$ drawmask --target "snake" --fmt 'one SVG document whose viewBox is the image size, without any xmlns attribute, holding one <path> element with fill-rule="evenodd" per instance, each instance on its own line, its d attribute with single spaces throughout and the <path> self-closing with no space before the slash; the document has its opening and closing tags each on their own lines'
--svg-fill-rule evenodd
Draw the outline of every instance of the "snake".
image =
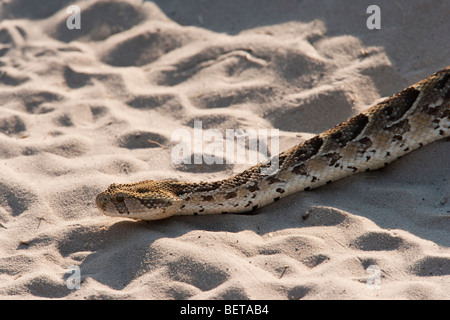
<svg viewBox="0 0 450 320">
<path fill-rule="evenodd" d="M 139 220 L 157 220 L 179 215 L 194 215 L 228 213 L 249 213 L 296 192 L 310 190 L 356 173 L 378 169 L 422 146 L 450 136 L 450 65 L 443 69 L 389 97 L 360 113 L 324 132 L 316 135 L 271 158 L 265 162 L 261 162 L 231 177 L 215 181 L 187 182 L 172 180 L 148 180 L 124 184 L 113 183 L 107 189 L 96 196 L 96 204 L 100 212 L 106 216 L 123 217 Z M 276 170 L 268 171 L 275 160 L 278 165 Z"/>
</svg>

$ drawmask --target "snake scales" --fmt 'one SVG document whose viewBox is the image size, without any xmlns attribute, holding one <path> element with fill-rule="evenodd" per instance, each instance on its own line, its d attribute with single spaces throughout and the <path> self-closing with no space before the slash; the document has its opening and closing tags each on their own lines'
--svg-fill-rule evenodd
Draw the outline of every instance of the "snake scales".
<svg viewBox="0 0 450 320">
<path fill-rule="evenodd" d="M 174 181 L 144 181 L 128 184 L 113 184 L 95 198 L 99 211 L 106 215 L 148 220 L 160 219 L 175 215 L 189 215 L 223 213 L 243 213 L 266 205 L 295 192 L 312 189 L 355 173 L 379 168 L 422 146 L 450 135 L 450 65 L 444 69 L 388 98 L 367 110 L 328 130 L 278 155 L 279 170 L 269 175 L 262 174 L 261 169 L 269 167 L 270 163 L 258 164 L 230 178 L 213 182 L 189 183 Z"/>
</svg>

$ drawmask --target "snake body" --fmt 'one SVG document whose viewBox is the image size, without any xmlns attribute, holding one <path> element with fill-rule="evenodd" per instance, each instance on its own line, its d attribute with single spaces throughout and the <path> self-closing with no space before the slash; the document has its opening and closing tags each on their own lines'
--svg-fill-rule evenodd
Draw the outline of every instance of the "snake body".
<svg viewBox="0 0 450 320">
<path fill-rule="evenodd" d="M 278 171 L 265 175 L 262 170 L 270 167 L 271 162 L 258 164 L 230 178 L 218 181 L 195 183 L 172 181 L 154 181 L 150 180 L 127 184 L 113 184 L 95 198 L 97 206 L 104 215 L 147 220 L 154 220 L 176 215 L 189 215 L 223 213 L 244 213 L 269 204 L 295 192 L 312 189 L 356 173 L 379 168 L 422 146 L 450 135 L 450 65 L 444 69 L 409 87 L 344 122 L 297 145 L 277 155 Z"/>
</svg>

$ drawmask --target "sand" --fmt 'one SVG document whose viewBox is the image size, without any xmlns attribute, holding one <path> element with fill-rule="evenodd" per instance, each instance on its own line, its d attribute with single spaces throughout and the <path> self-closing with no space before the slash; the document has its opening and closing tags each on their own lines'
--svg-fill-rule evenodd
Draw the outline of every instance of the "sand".
<svg viewBox="0 0 450 320">
<path fill-rule="evenodd" d="M 255 215 L 220 215 L 176 217 L 150 223 L 102 216 L 95 206 L 95 195 L 113 182 L 122 183 L 151 179 L 173 179 L 198 182 L 222 179 L 246 169 L 246 164 L 175 164 L 171 162 L 172 131 L 183 128 L 191 132 L 195 121 L 202 121 L 203 129 L 279 129 L 280 152 L 321 132 L 450 64 L 448 39 L 450 3 L 446 1 L 376 1 L 381 10 L 381 29 L 369 30 L 366 25 L 368 1 L 165 1 L 39 1 L 15 0 L 0 3 L 0 299 L 450 299 L 450 144 L 445 140 L 434 142 L 382 169 L 352 176 L 315 190 L 293 195 L 257 211 Z M 81 10 L 81 29 L 68 30 L 66 8 L 75 3 Z"/>
</svg>

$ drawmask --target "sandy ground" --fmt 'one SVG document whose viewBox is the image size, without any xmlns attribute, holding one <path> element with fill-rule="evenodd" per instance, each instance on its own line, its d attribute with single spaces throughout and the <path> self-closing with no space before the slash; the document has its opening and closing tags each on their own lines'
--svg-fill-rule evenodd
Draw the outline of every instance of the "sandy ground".
<svg viewBox="0 0 450 320">
<path fill-rule="evenodd" d="M 281 151 L 319 133 L 450 64 L 449 53 L 450 1 L 376 1 L 381 10 L 381 30 L 368 30 L 366 9 L 374 1 L 153 1 L 39 1 L 13 0 L 0 3 L 0 298 L 125 299 L 450 299 L 450 144 L 445 140 L 432 143 L 380 170 L 357 175 L 309 192 L 298 193 L 259 210 L 257 215 L 226 215 L 177 217 L 149 223 L 102 216 L 95 207 L 94 196 L 113 182 L 123 183 L 149 179 L 173 179 L 194 181 L 222 179 L 245 169 L 246 165 L 173 164 L 171 160 L 172 132 L 180 128 L 191 130 L 195 120 L 202 120 L 203 129 L 225 129 L 279 128 Z M 66 8 L 75 3 L 81 10 L 81 30 L 68 30 Z M 79 274 L 81 287 L 73 288 Z"/>
</svg>

